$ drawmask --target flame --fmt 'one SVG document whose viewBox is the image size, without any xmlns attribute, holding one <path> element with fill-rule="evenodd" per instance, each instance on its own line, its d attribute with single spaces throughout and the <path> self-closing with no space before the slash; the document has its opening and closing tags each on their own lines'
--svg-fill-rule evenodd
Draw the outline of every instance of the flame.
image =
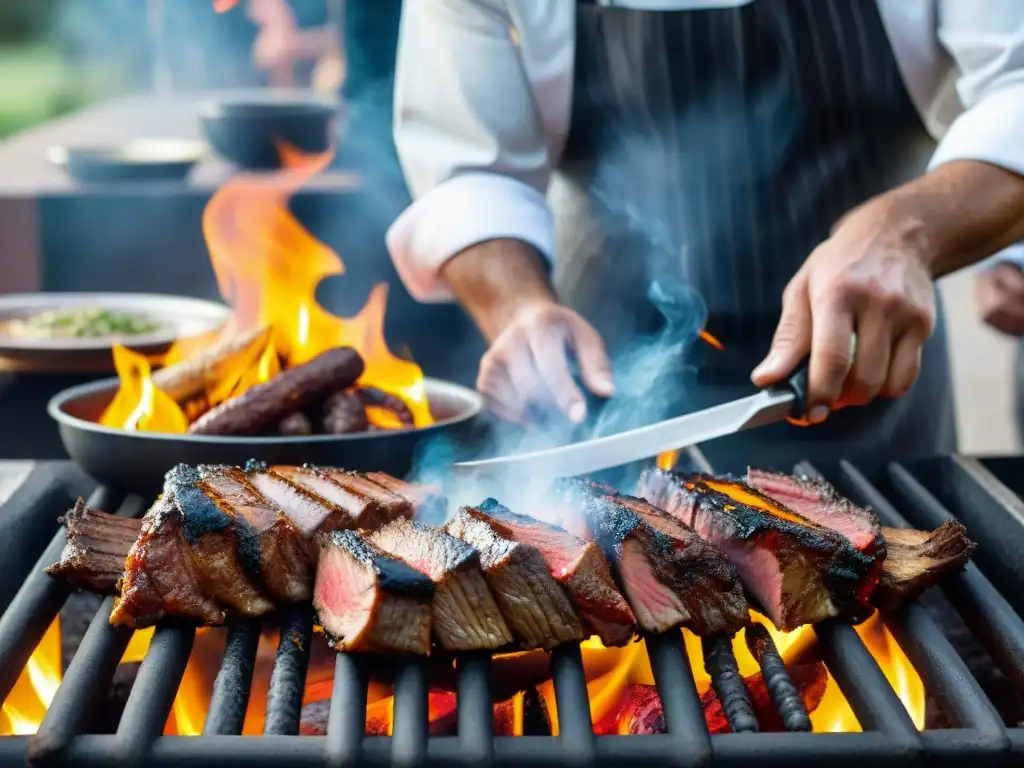
<svg viewBox="0 0 1024 768">
<path fill-rule="evenodd" d="M 350 346 L 361 352 L 366 368 L 358 384 L 373 387 L 401 398 L 408 405 L 417 428 L 433 423 L 426 395 L 422 371 L 417 364 L 392 354 L 383 335 L 388 286 L 376 284 L 362 309 L 352 318 L 341 318 L 327 311 L 315 300 L 316 289 L 325 278 L 344 274 L 344 265 L 339 255 L 305 229 L 287 206 L 292 195 L 331 162 L 333 152 L 309 155 L 282 144 L 282 170 L 269 175 L 239 174 L 227 181 L 213 196 L 204 210 L 202 226 L 220 293 L 233 309 L 226 335 L 261 327 L 273 330 L 256 363 L 249 361 L 244 368 L 234 369 L 205 393 L 204 407 L 211 407 L 277 375 L 282 370 L 300 365 L 336 346 Z M 102 424 L 128 429 L 186 432 L 188 421 L 181 412 L 181 404 L 170 403 L 151 382 L 149 362 L 122 349 L 114 355 L 121 388 L 102 418 Z M 161 361 L 168 365 L 186 360 L 210 346 L 221 334 L 211 334 L 175 343 Z M 375 410 L 367 415 L 377 427 L 393 429 L 404 426 L 392 415 Z"/>
<path fill-rule="evenodd" d="M 48 628 L 4 704 L 0 716 L 0 735 L 34 735 L 62 679 L 59 617 Z M 606 648 L 594 637 L 581 645 L 593 723 L 600 724 L 615 715 L 630 684 L 654 685 L 654 679 L 644 641 L 632 643 L 623 648 Z M 202 732 L 215 679 L 226 644 L 226 629 L 204 628 L 199 630 L 165 730 L 165 735 L 196 736 Z M 924 728 L 926 694 L 922 681 L 877 614 L 856 629 L 919 730 Z M 259 641 L 251 694 L 244 720 L 243 735 L 256 735 L 262 732 L 270 677 L 278 642 L 277 632 L 264 632 Z M 814 732 L 857 732 L 862 729 L 850 706 L 830 675 L 823 698 L 811 716 Z M 329 701 L 333 685 L 334 655 L 318 634 L 314 637 L 303 705 Z M 767 628 L 784 660 L 817 658 L 816 634 L 810 625 L 787 633 L 776 630 L 765 617 L 755 613 L 753 619 Z M 391 686 L 371 681 L 367 701 L 367 734 L 387 735 L 391 734 L 393 702 Z M 450 691 L 431 689 L 429 709 L 433 733 L 455 715 L 456 699 Z M 684 644 L 698 690 L 702 694 L 711 684 L 704 667 L 700 639 L 684 630 Z M 534 668 L 544 669 L 546 654 L 537 651 L 501 656 L 502 665 L 513 664 L 512 673 L 526 679 Z M 504 711 L 513 734 L 522 735 L 524 720 L 524 695 L 520 693 L 495 706 L 496 716 Z M 138 662 L 144 658 L 154 631 L 150 629 L 135 632 L 120 662 Z M 732 641 L 741 676 L 756 674 L 759 665 L 748 652 L 742 631 Z M 544 701 L 553 734 L 559 733 L 553 681 L 547 680 L 537 685 L 537 692 Z M 613 732 L 625 732 L 623 723 L 617 723 Z"/>
<path fill-rule="evenodd" d="M 184 434 L 188 428 L 188 421 L 184 413 L 171 397 L 154 386 L 151 376 L 151 367 L 147 358 L 120 345 L 115 345 L 113 349 L 113 359 L 120 382 L 119 390 L 100 418 L 100 423 L 106 426 L 132 430 L 163 432 L 174 434 Z"/>
</svg>

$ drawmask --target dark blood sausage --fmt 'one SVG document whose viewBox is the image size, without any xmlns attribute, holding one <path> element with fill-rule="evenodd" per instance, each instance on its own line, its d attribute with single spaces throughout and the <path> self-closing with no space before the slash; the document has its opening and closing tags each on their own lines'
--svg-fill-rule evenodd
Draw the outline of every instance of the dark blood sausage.
<svg viewBox="0 0 1024 768">
<path fill-rule="evenodd" d="M 204 435 L 249 435 L 277 422 L 292 412 L 306 408 L 336 391 L 352 385 L 364 372 L 364 362 L 356 351 L 346 346 L 328 350 L 306 363 L 282 372 L 268 382 L 253 386 L 241 395 L 218 405 L 206 413 L 189 427 L 189 433 Z"/>
<path fill-rule="evenodd" d="M 303 436 L 313 434 L 313 426 L 312 422 L 307 415 L 300 411 L 296 411 L 282 418 L 277 425 L 277 433 L 283 436 Z"/>
<path fill-rule="evenodd" d="M 391 393 L 372 387 L 362 387 L 358 389 L 359 396 L 365 406 L 374 406 L 391 412 L 404 427 L 415 427 L 414 416 L 408 405 L 399 397 Z"/>
<path fill-rule="evenodd" d="M 369 426 L 363 401 L 356 393 L 350 390 L 340 390 L 330 395 L 323 404 L 321 411 L 322 428 L 324 433 L 338 435 L 366 431 Z"/>
</svg>

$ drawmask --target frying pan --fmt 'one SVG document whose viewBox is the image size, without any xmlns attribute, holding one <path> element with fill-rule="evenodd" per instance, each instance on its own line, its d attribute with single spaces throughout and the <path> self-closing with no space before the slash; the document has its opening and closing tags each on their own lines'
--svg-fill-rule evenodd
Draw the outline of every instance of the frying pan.
<svg viewBox="0 0 1024 768">
<path fill-rule="evenodd" d="M 401 478 L 410 471 L 417 446 L 434 437 L 470 438 L 484 405 L 481 397 L 471 389 L 438 379 L 426 378 L 425 391 L 436 422 L 431 426 L 406 430 L 368 432 L 344 435 L 241 437 L 166 434 L 124 431 L 96 423 L 118 389 L 118 379 L 106 379 L 72 387 L 56 395 L 48 404 L 48 413 L 58 424 L 61 440 L 69 456 L 87 473 L 101 483 L 149 498 L 160 492 L 165 472 L 177 463 L 242 465 L 251 458 L 274 464 L 317 463 L 364 471 L 384 471 Z"/>
</svg>

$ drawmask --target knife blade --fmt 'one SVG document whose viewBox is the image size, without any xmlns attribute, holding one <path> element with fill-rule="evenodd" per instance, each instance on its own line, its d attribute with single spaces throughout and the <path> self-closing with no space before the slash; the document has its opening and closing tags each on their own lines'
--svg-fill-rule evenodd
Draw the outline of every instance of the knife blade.
<svg viewBox="0 0 1024 768">
<path fill-rule="evenodd" d="M 603 437 L 557 447 L 507 456 L 456 463 L 454 467 L 457 479 L 472 475 L 483 477 L 510 472 L 527 474 L 535 481 L 540 475 L 553 477 L 584 475 L 646 459 L 667 451 L 678 449 L 748 429 L 752 429 L 790 418 L 801 418 L 806 409 L 807 370 L 805 361 L 785 385 L 762 390 L 749 396 L 646 426 Z"/>
</svg>

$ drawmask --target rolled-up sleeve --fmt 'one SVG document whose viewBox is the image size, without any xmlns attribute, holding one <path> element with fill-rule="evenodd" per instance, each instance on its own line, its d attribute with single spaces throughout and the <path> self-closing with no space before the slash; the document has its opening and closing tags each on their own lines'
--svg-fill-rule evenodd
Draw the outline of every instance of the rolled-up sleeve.
<svg viewBox="0 0 1024 768">
<path fill-rule="evenodd" d="M 405 0 L 402 17 L 396 75 L 394 136 L 398 153 L 414 202 L 390 227 L 386 240 L 397 269 L 411 295 L 422 301 L 450 300 L 450 292 L 439 277 L 441 265 L 460 251 L 479 242 L 502 237 L 522 239 L 550 258 L 553 250 L 553 219 L 544 197 L 550 177 L 549 150 L 528 79 L 514 41 L 513 25 L 504 0 Z"/>
<path fill-rule="evenodd" d="M 1024 0 L 938 0 L 938 34 L 941 43 L 954 59 L 957 69 L 956 90 L 965 110 L 953 122 L 942 138 L 931 162 L 931 168 L 955 160 L 978 160 L 990 163 L 1024 175 Z M 1010 260 L 1024 266 L 1024 243 L 1008 249 L 992 258 L 998 260 Z"/>
</svg>

